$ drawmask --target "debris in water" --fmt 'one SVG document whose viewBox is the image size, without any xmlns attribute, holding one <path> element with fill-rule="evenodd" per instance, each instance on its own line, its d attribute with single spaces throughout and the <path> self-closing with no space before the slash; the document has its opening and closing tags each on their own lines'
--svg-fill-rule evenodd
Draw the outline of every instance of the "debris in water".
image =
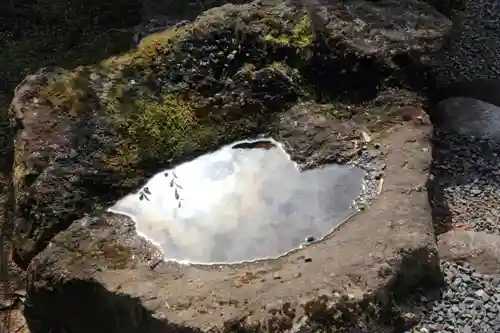
<svg viewBox="0 0 500 333">
<path fill-rule="evenodd" d="M 268 149 L 275 148 L 276 144 L 268 140 L 258 140 L 260 141 L 248 142 L 244 142 L 236 144 L 231 148 L 235 149 L 255 149 L 253 148 Z"/>
</svg>

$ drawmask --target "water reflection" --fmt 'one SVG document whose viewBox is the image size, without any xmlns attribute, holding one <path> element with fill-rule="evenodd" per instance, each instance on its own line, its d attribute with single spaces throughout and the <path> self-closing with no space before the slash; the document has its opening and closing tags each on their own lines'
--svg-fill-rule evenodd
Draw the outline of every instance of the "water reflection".
<svg viewBox="0 0 500 333">
<path fill-rule="evenodd" d="M 300 172 L 276 141 L 267 140 L 239 142 L 181 165 L 172 170 L 164 171 L 154 176 L 139 193 L 127 196 L 110 209 L 134 217 L 139 232 L 162 247 L 167 260 L 185 261 L 197 263 L 238 262 L 280 256 L 304 244 L 307 238 L 321 239 L 354 212 L 353 202 L 361 192 L 364 173 L 361 169 L 346 166 L 330 165 L 317 169 Z"/>
</svg>

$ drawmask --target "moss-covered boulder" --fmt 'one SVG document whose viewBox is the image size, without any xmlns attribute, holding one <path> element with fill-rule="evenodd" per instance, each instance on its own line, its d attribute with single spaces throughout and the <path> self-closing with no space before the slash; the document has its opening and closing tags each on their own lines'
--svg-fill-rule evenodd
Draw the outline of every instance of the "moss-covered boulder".
<svg viewBox="0 0 500 333">
<path fill-rule="evenodd" d="M 55 234 L 65 229 L 75 220 L 93 211 L 103 209 L 138 186 L 158 170 L 186 160 L 229 141 L 261 133 L 276 132 L 282 114 L 299 100 L 318 100 L 336 106 L 352 104 L 363 105 L 400 103 L 401 99 L 379 99 L 393 91 L 408 90 L 418 91 L 417 83 L 424 69 L 419 57 L 435 50 L 449 27 L 449 21 L 429 6 L 405 7 L 405 3 L 390 4 L 399 18 L 390 28 L 384 23 L 390 15 L 379 15 L 375 4 L 363 3 L 352 9 L 359 12 L 361 19 L 354 21 L 344 21 L 333 11 L 324 34 L 315 41 L 306 12 L 280 1 L 258 1 L 244 5 L 227 5 L 207 11 L 193 21 L 144 38 L 135 50 L 103 61 L 100 65 L 83 67 L 68 71 L 41 71 L 27 78 L 18 88 L 11 110 L 12 123 L 16 126 L 14 183 L 17 233 L 15 259 L 19 265 L 26 267 L 34 255 L 43 250 Z M 411 97 L 406 103 L 418 103 L 418 99 Z M 376 123 L 381 117 L 367 118 Z M 366 106 L 361 114 L 370 114 Z"/>
<path fill-rule="evenodd" d="M 379 319 L 382 312 L 393 322 L 403 318 L 400 309 L 393 309 L 391 295 L 397 290 L 407 290 L 436 273 L 437 261 L 426 192 L 412 191 L 425 182 L 429 150 L 425 138 L 429 128 L 410 122 L 400 127 L 401 120 L 423 119 L 420 94 L 427 67 L 421 60 L 438 48 L 451 23 L 430 6 L 415 0 L 355 1 L 348 5 L 357 20 L 347 19 L 334 10 L 326 13 L 326 31 L 313 35 L 307 13 L 282 1 L 266 0 L 243 5 L 227 5 L 204 12 L 194 21 L 181 24 L 143 39 L 136 49 L 94 65 L 65 70 L 49 67 L 27 77 L 17 88 L 10 110 L 11 125 L 16 131 L 13 182 L 16 226 L 14 260 L 28 272 L 28 292 L 25 312 L 32 332 L 65 331 L 77 333 L 96 332 L 281 332 L 322 327 L 326 332 L 339 325 L 357 328 L 360 314 Z M 358 145 L 365 130 L 380 143 L 373 148 L 387 154 L 386 174 L 380 200 L 354 223 L 347 223 L 338 241 L 321 242 L 306 253 L 301 251 L 277 261 L 214 269 L 163 263 L 157 248 L 138 236 L 131 218 L 104 211 L 116 200 L 134 190 L 153 173 L 213 149 L 226 142 L 261 133 L 270 134 L 285 144 L 295 160 L 307 165 L 351 158 L 365 148 Z M 338 307 L 340 292 L 348 295 L 349 307 Z M 396 124 L 394 132 L 382 132 Z M 381 332 L 376 327 L 364 331 Z"/>
</svg>

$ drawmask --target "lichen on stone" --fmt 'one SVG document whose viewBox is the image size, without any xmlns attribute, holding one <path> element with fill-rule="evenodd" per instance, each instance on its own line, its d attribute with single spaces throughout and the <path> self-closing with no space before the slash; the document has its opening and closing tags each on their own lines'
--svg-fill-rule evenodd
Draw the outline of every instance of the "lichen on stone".
<svg viewBox="0 0 500 333">
<path fill-rule="evenodd" d="M 91 252 L 91 256 L 95 259 L 105 259 L 106 264 L 107 268 L 112 269 L 125 269 L 131 263 L 133 255 L 132 250 L 127 246 L 115 243 L 104 242 L 100 242 L 96 247 L 95 251 Z"/>
</svg>

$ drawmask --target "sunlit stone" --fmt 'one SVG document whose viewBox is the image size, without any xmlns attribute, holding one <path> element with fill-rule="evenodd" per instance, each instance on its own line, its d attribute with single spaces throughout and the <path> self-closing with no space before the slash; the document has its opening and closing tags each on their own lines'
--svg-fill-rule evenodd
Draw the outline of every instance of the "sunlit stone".
<svg viewBox="0 0 500 333">
<path fill-rule="evenodd" d="M 213 153 L 202 156 L 169 170 L 158 173 L 137 193 L 125 197 L 109 210 L 131 216 L 136 221 L 138 232 L 163 248 L 165 260 L 197 263 L 231 263 L 277 257 L 299 247 L 308 241 L 321 239 L 355 212 L 354 201 L 362 191 L 364 171 L 354 167 L 335 165 L 300 172 L 277 142 L 267 139 L 259 141 L 243 141 L 224 147 Z"/>
</svg>

